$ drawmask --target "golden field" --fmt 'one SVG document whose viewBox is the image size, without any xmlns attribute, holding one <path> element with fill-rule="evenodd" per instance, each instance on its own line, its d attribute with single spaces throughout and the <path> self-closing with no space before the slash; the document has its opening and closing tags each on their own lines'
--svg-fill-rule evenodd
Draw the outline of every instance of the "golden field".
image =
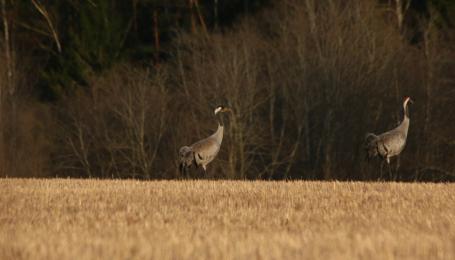
<svg viewBox="0 0 455 260">
<path fill-rule="evenodd" d="M 455 184 L 330 182 L 198 181 L 134 181 L 130 180 L 18 179 L 0 179 L 0 259 L 303 259 L 455 259 Z"/>
</svg>

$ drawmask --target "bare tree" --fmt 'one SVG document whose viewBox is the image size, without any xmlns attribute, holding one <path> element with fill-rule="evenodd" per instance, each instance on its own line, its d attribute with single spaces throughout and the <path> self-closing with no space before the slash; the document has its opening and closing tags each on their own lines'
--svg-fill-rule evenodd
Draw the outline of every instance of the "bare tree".
<svg viewBox="0 0 455 260">
<path fill-rule="evenodd" d="M 61 124 L 66 125 L 67 134 L 61 137 L 66 147 L 66 152 L 62 152 L 65 158 L 74 158 L 63 165 L 63 170 L 80 169 L 88 176 L 100 175 L 104 177 L 116 176 L 120 177 L 127 176 L 148 178 L 153 177 L 158 177 L 158 168 L 153 166 L 158 160 L 160 148 L 163 136 L 166 130 L 167 110 L 168 100 L 166 86 L 166 75 L 159 71 L 155 71 L 153 77 L 151 71 L 138 69 L 130 69 L 125 66 L 120 66 L 103 77 L 92 81 L 91 93 L 81 93 L 78 100 L 68 104 L 68 109 L 62 115 Z"/>
</svg>

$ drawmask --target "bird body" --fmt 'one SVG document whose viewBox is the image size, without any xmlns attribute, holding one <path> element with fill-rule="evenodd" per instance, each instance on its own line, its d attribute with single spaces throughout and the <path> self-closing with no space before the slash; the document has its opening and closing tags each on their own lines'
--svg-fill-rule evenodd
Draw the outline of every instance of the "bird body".
<svg viewBox="0 0 455 260">
<path fill-rule="evenodd" d="M 215 133 L 206 138 L 199 141 L 189 146 L 183 146 L 179 151 L 179 159 L 180 163 L 179 164 L 181 173 L 186 172 L 191 166 L 202 167 L 206 171 L 208 164 L 213 161 L 219 152 L 221 147 L 222 142 L 224 133 L 224 127 L 221 120 L 219 118 L 218 123 L 218 127 Z M 215 109 L 215 115 L 221 112 L 227 112 L 231 110 L 220 106 Z"/>
<path fill-rule="evenodd" d="M 224 129 L 223 125 L 218 125 L 218 128 L 216 132 L 210 136 L 191 145 L 192 150 L 195 152 L 195 160 L 197 166 L 202 166 L 206 171 L 206 166 L 216 157 L 220 149 L 223 137 Z"/>
<path fill-rule="evenodd" d="M 412 100 L 408 96 L 404 101 L 403 105 L 404 111 L 404 117 L 400 125 L 393 129 L 380 135 L 376 135 L 372 133 L 368 133 L 365 138 L 365 149 L 366 149 L 368 158 L 372 158 L 378 156 L 384 159 L 390 164 L 390 158 L 399 155 L 403 150 L 405 146 L 410 122 L 409 114 L 408 109 L 408 102 Z"/>
</svg>

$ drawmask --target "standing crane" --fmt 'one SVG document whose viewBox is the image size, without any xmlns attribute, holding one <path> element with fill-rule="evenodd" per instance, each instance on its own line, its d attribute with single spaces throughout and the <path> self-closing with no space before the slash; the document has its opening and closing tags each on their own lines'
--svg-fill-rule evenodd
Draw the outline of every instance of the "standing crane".
<svg viewBox="0 0 455 260">
<path fill-rule="evenodd" d="M 202 167 L 205 173 L 208 164 L 215 158 L 218 153 L 220 149 L 223 137 L 224 128 L 223 121 L 221 117 L 221 113 L 231 112 L 231 109 L 223 106 L 219 106 L 215 108 L 214 113 L 217 117 L 218 123 L 218 127 L 215 133 L 210 136 L 195 143 L 189 146 L 184 146 L 179 149 L 179 167 L 180 173 L 187 173 L 189 169 L 193 164 L 197 168 Z"/>
<path fill-rule="evenodd" d="M 409 97 L 405 97 L 403 104 L 404 116 L 403 120 L 397 127 L 387 132 L 377 135 L 372 133 L 368 133 L 365 138 L 365 149 L 367 153 L 367 158 L 370 159 L 375 157 L 379 157 L 385 160 L 389 167 L 389 175 L 390 173 L 390 158 L 399 155 L 403 150 L 405 146 L 410 122 L 408 104 L 413 102 Z M 382 165 L 383 161 L 381 164 L 381 175 L 382 173 Z"/>
</svg>

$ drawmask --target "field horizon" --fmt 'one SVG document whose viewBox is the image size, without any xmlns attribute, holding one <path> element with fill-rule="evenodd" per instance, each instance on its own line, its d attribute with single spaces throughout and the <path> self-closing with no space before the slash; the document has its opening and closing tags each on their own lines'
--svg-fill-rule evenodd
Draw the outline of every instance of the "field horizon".
<svg viewBox="0 0 455 260">
<path fill-rule="evenodd" d="M 179 180 L 164 181 L 69 179 L 7 179 L 0 179 L 0 259 L 228 259 L 299 259 L 303 258 L 320 259 L 455 259 L 455 183 L 402 183 L 386 182 L 274 181 Z"/>
</svg>

